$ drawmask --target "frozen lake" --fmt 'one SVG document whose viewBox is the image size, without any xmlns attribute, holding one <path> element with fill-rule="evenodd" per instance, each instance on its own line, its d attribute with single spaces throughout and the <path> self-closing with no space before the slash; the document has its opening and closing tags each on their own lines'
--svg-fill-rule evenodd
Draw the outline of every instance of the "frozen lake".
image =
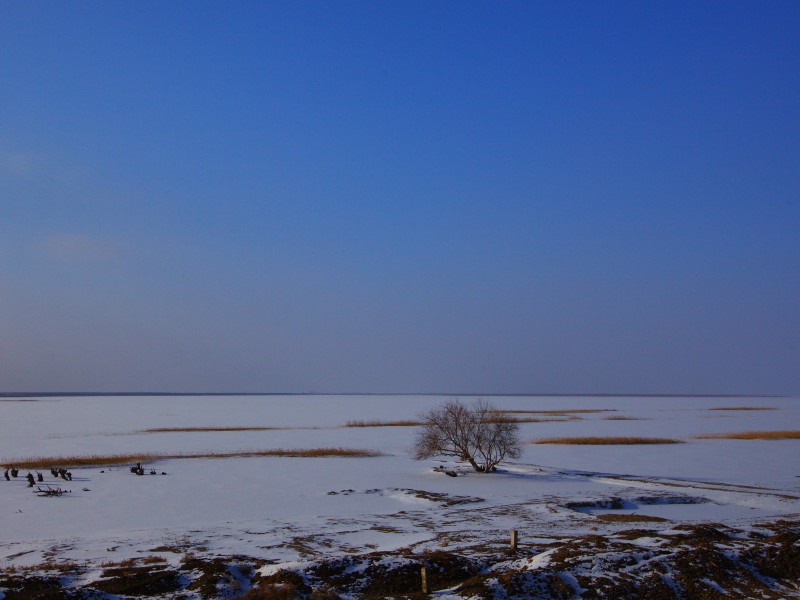
<svg viewBox="0 0 800 600">
<path fill-rule="evenodd" d="M 451 398 L 446 396 L 309 396 L 189 396 L 1 398 L 0 404 L 0 456 L 6 466 L 29 458 L 150 453 L 159 456 L 227 454 L 229 458 L 173 458 L 147 461 L 143 466 L 159 475 L 134 476 L 126 465 L 76 467 L 63 460 L 74 476 L 71 482 L 57 480 L 43 468 L 44 483 L 70 490 L 62 497 L 44 498 L 31 493 L 22 468 L 18 479 L 0 480 L 0 558 L 5 565 L 37 564 L 48 558 L 89 561 L 119 559 L 165 548 L 221 555 L 244 554 L 278 562 L 374 549 L 468 547 L 503 538 L 512 527 L 529 539 L 585 534 L 588 530 L 620 527 L 597 519 L 598 513 L 640 514 L 667 519 L 656 526 L 667 528 L 678 522 L 712 521 L 746 526 L 760 519 L 800 514 L 800 440 L 700 439 L 701 435 L 800 429 L 800 402 L 797 398 L 637 397 L 482 397 L 515 418 L 541 421 L 520 423 L 523 455 L 492 474 L 470 473 L 463 465 L 457 478 L 433 471 L 434 466 L 459 467 L 448 461 L 412 459 L 416 426 L 346 427 L 348 421 L 407 421 Z M 637 445 L 574 445 L 529 443 L 543 438 L 586 437 L 667 437 L 681 443 Z M 262 450 L 340 448 L 373 451 L 378 457 L 292 457 L 235 456 Z M 599 505 L 615 498 L 625 503 L 622 508 L 603 510 Z M 576 510 L 571 504 L 599 502 L 598 507 Z"/>
</svg>

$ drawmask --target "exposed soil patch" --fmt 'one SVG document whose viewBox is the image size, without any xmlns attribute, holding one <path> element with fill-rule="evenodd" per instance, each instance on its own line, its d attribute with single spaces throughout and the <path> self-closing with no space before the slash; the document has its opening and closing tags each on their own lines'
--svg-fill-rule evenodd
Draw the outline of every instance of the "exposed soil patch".
<svg viewBox="0 0 800 600">
<path fill-rule="evenodd" d="M 100 580 L 93 582 L 92 588 L 108 593 L 118 595 L 141 596 L 149 596 L 160 595 L 177 592 L 182 588 L 180 573 L 164 566 L 137 566 L 135 567 L 117 567 L 104 570 Z"/>
<path fill-rule="evenodd" d="M 4 593 L 3 600 L 32 600 L 36 599 L 49 600 L 57 600 L 63 598 L 89 598 L 78 591 L 65 590 L 62 586 L 61 577 L 29 575 L 24 576 L 0 577 L 0 588 Z"/>
<path fill-rule="evenodd" d="M 190 555 L 185 557 L 181 564 L 181 569 L 184 573 L 188 571 L 193 580 L 186 586 L 186 590 L 196 593 L 200 598 L 209 599 L 240 596 L 250 586 L 258 568 L 264 565 L 263 561 L 254 560 L 248 557 L 241 557 L 237 556 L 220 558 L 202 559 Z"/>
<path fill-rule="evenodd" d="M 598 510 L 633 510 L 641 506 L 653 506 L 667 504 L 704 504 L 710 501 L 706 498 L 695 496 L 638 496 L 634 498 L 626 499 L 616 497 L 597 500 L 586 500 L 579 502 L 568 502 L 565 506 L 570 509 L 586 513 Z M 654 517 L 654 520 L 667 520 L 665 519 L 658 519 Z"/>
<path fill-rule="evenodd" d="M 601 521 L 608 522 L 665 522 L 669 520 L 661 517 L 640 514 L 616 513 L 608 513 L 596 515 L 596 518 Z"/>
<path fill-rule="evenodd" d="M 330 560 L 319 563 L 307 571 L 307 575 L 315 582 L 320 582 L 342 593 L 357 594 L 363 598 L 385 598 L 389 596 L 414 594 L 421 593 L 421 566 L 426 565 L 428 572 L 428 580 L 432 590 L 451 587 L 477 574 L 485 565 L 481 562 L 456 554 L 440 551 L 416 555 L 398 555 L 379 553 Z"/>
<path fill-rule="evenodd" d="M 353 494 L 376 494 L 383 495 L 401 493 L 413 497 L 437 503 L 446 507 L 485 502 L 484 498 L 468 496 L 459 496 L 422 490 L 405 488 L 376 488 L 367 490 L 359 491 L 348 489 L 338 491 L 330 491 L 327 495 L 343 495 L 345 496 Z"/>
</svg>

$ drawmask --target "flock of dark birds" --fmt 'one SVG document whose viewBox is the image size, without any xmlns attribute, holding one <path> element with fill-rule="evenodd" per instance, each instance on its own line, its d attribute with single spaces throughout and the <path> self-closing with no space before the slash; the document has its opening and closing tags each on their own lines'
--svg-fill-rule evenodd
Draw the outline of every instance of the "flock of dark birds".
<svg viewBox="0 0 800 600">
<path fill-rule="evenodd" d="M 59 487 L 53 488 L 48 484 L 44 484 L 46 487 L 37 487 L 36 493 L 43 496 L 59 496 L 66 492 Z M 50 473 L 56 478 L 60 478 L 66 481 L 72 481 L 72 473 L 65 468 L 56 468 L 50 467 Z M 35 487 L 37 482 L 44 483 L 44 478 L 41 472 L 37 471 L 35 476 L 29 471 L 26 476 L 29 488 Z M 13 466 L 5 467 L 4 477 L 7 482 L 19 476 L 19 469 Z M 130 467 L 130 472 L 140 476 L 146 473 L 140 462 L 135 465 Z M 155 469 L 149 469 L 149 475 L 158 475 Z M 161 472 L 161 475 L 166 475 L 166 472 Z M 88 492 L 88 487 L 83 489 Z"/>
<path fill-rule="evenodd" d="M 72 474 L 66 468 L 51 468 L 50 471 L 53 476 L 57 478 L 61 478 L 66 481 L 72 481 Z M 36 481 L 43 482 L 44 480 L 42 473 L 36 470 L 36 478 L 29 471 L 26 477 L 28 481 L 28 487 L 34 487 Z M 5 479 L 8 481 L 19 476 L 19 470 L 13 466 L 6 468 L 4 474 Z"/>
</svg>

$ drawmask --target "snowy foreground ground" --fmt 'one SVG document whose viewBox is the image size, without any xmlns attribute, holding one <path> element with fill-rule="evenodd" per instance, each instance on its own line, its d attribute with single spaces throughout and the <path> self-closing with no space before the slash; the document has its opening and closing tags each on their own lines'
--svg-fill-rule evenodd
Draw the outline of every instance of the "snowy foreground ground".
<svg viewBox="0 0 800 600">
<path fill-rule="evenodd" d="M 145 476 L 132 475 L 128 465 L 76 467 L 66 463 L 73 481 L 58 480 L 43 468 L 44 483 L 29 489 L 24 467 L 17 478 L 0 481 L 0 598 L 31 597 L 234 597 L 249 592 L 251 597 L 409 597 L 419 590 L 419 565 L 426 561 L 443 576 L 432 581 L 438 597 L 601 597 L 629 589 L 628 597 L 654 595 L 799 597 L 800 440 L 699 439 L 704 434 L 800 429 L 800 398 L 484 397 L 514 417 L 540 420 L 520 424 L 524 455 L 491 474 L 476 474 L 451 461 L 415 461 L 411 455 L 416 426 L 345 427 L 348 421 L 410 421 L 449 398 L 440 396 L 300 396 L 152 397 L 54 397 L 0 399 L 0 461 L 7 466 L 32 458 L 151 453 L 161 455 L 236 453 L 278 449 L 349 448 L 381 453 L 370 457 L 272 457 L 176 458 L 145 463 Z M 544 438 L 589 436 L 654 437 L 679 440 L 674 444 L 596 446 L 528 443 Z M 141 589 L 103 587 L 115 577 L 145 581 Z M 58 497 L 45 497 L 32 493 L 45 484 L 70 491 Z M 518 529 L 520 546 L 516 554 L 507 553 L 509 531 Z M 237 431 L 180 431 L 191 428 L 245 428 Z M 459 471 L 458 478 L 434 470 L 442 466 Z M 671 575 L 683 559 L 689 574 Z M 746 565 L 737 576 L 725 561 Z M 385 578 L 384 591 L 366 576 Z M 389 585 L 399 572 L 409 583 Z M 680 554 L 699 547 L 707 554 Z"/>
</svg>

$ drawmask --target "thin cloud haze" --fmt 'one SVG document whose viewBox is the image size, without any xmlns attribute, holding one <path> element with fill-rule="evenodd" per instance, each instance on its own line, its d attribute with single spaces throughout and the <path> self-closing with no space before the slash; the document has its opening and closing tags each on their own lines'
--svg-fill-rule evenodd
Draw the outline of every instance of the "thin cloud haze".
<svg viewBox="0 0 800 600">
<path fill-rule="evenodd" d="M 119 253 L 117 248 L 109 241 L 96 237 L 83 234 L 57 234 L 44 239 L 40 242 L 39 247 L 48 258 L 67 264 L 79 264 L 111 261 L 118 257 Z"/>
<path fill-rule="evenodd" d="M 161 391 L 562 392 L 800 394 L 800 112 L 800 8 L 794 3 L 677 6 L 508 3 L 496 6 L 450 2 L 245 4 L 233 10 L 226 5 L 87 4 L 79 6 L 8 4 L 0 21 L 0 66 L 5 76 L 0 115 L 0 391 L 153 390 Z"/>
</svg>

